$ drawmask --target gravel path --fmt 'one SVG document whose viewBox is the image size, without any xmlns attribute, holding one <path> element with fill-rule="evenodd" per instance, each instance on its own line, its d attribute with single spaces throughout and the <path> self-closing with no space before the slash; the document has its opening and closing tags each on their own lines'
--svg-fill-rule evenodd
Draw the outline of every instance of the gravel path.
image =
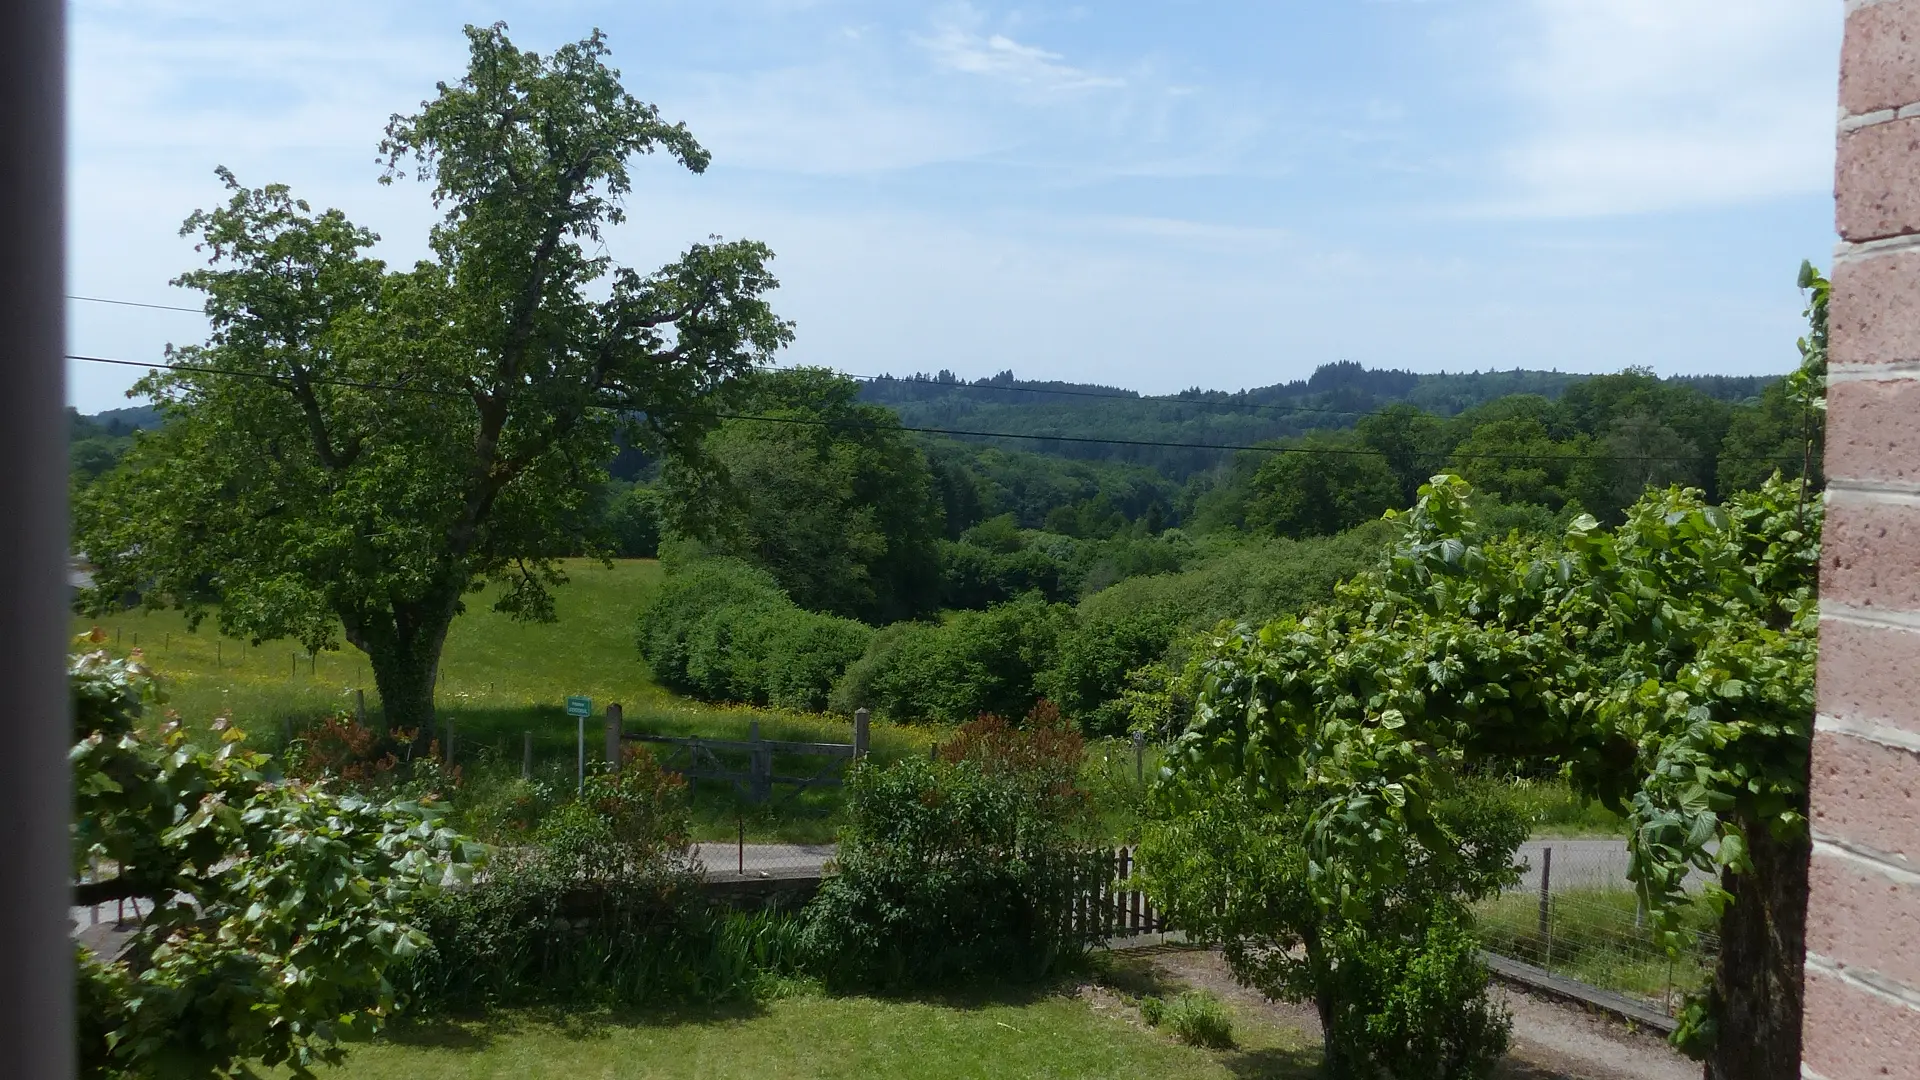
<svg viewBox="0 0 1920 1080">
<path fill-rule="evenodd" d="M 1700 1080 L 1702 1067 L 1673 1051 L 1659 1035 L 1631 1031 L 1621 1023 L 1574 1007 L 1541 999 L 1495 984 L 1495 990 L 1513 1016 L 1513 1045 L 1496 1076 L 1504 1080 Z M 1294 1027 L 1313 1041 L 1320 1038 L 1318 1017 L 1310 1007 L 1268 1001 L 1232 980 L 1219 954 L 1210 950 L 1165 947 L 1136 952 L 1170 982 L 1209 991 L 1273 1023 Z"/>
</svg>

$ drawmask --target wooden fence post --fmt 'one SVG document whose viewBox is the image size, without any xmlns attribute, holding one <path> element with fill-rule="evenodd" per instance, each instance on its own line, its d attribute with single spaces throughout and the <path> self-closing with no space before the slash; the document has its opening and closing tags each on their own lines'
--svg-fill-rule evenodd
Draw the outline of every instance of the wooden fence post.
<svg viewBox="0 0 1920 1080">
<path fill-rule="evenodd" d="M 623 709 L 620 703 L 614 702 L 607 706 L 605 716 L 605 750 L 609 772 L 617 776 L 621 769 L 623 733 Z"/>
<path fill-rule="evenodd" d="M 870 711 L 864 707 L 856 709 L 854 716 L 854 758 L 856 762 L 861 759 L 868 753 L 870 736 Z"/>
<path fill-rule="evenodd" d="M 364 689 L 359 688 L 355 689 L 355 719 L 356 725 L 365 728 L 367 721 Z"/>
<path fill-rule="evenodd" d="M 530 779 L 531 775 L 533 756 L 533 740 L 531 731 L 525 731 L 523 735 L 523 780 Z"/>
<path fill-rule="evenodd" d="M 1145 737 L 1144 732 L 1135 731 L 1132 737 L 1134 754 L 1136 761 L 1136 783 L 1143 782 L 1144 778 L 1144 759 Z"/>
<path fill-rule="evenodd" d="M 750 725 L 749 738 L 751 745 L 749 751 L 749 802 L 756 804 L 764 803 L 770 799 L 772 782 L 772 751 L 762 741 L 758 720 L 753 720 Z"/>
</svg>

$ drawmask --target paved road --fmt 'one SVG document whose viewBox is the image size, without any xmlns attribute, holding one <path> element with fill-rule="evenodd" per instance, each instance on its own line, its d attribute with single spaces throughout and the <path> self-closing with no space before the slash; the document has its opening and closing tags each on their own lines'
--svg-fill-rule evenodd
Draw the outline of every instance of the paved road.
<svg viewBox="0 0 1920 1080">
<path fill-rule="evenodd" d="M 697 843 L 696 856 L 711 874 L 733 874 L 742 870 L 749 876 L 759 873 L 817 873 L 838 849 L 836 844 L 747 844 L 742 847 L 734 843 Z"/>
<path fill-rule="evenodd" d="M 1571 888 L 1627 887 L 1628 852 L 1624 839 L 1542 839 L 1525 842 L 1516 853 L 1516 859 L 1526 866 L 1519 888 L 1538 890 L 1544 849 L 1552 849 L 1551 887 L 1555 891 Z M 697 856 L 711 873 L 760 872 L 817 872 L 835 854 L 835 844 L 746 844 L 743 848 L 732 842 L 697 844 Z"/>
</svg>

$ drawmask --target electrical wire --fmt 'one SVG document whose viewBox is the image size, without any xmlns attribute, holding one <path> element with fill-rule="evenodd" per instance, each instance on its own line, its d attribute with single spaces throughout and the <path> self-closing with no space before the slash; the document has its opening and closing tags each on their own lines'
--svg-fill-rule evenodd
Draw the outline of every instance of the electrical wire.
<svg viewBox="0 0 1920 1080">
<path fill-rule="evenodd" d="M 1365 457 L 1387 457 L 1385 451 L 1357 448 L 1289 447 L 1268 445 L 1222 444 L 987 431 L 903 425 L 890 428 L 907 432 L 961 437 L 1158 448 Z M 1442 456 L 1452 459 L 1527 462 L 1584 461 L 1636 462 L 1700 461 L 1705 455 L 1538 455 L 1452 452 Z M 143 362 L 66 353 L 68 360 L 283 382 L 291 382 L 290 376 L 192 365 Z M 707 415 L 717 419 L 858 430 L 877 430 L 881 425 L 815 419 L 715 412 Z M 310 385 L 337 385 L 354 389 L 417 393 L 458 398 L 467 396 L 459 391 L 402 384 L 378 384 L 320 376 L 306 379 Z M 1728 456 L 1717 460 L 1776 462 L 1788 460 L 1789 456 Z M 613 411 L 629 411 L 617 406 L 595 405 Z"/>
</svg>

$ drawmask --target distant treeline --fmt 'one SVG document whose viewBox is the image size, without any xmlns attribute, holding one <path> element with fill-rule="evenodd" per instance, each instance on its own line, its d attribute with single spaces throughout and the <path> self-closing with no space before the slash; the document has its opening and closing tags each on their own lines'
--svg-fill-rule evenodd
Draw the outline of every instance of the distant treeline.
<svg viewBox="0 0 1920 1080">
<path fill-rule="evenodd" d="M 1692 485 L 1717 500 L 1779 471 L 1797 477 L 1803 460 L 1819 463 L 1818 418 L 1792 406 L 1779 381 L 1748 380 L 1758 396 L 1737 402 L 1640 371 L 1570 380 L 1556 394 L 1512 393 L 1446 415 L 1401 401 L 1358 415 L 1352 423 L 1273 440 L 1181 478 L 1131 462 L 1072 458 L 905 430 L 899 412 L 868 400 L 874 389 L 824 371 L 788 370 L 756 376 L 751 411 L 790 422 L 729 421 L 707 441 L 712 473 L 669 465 L 652 480 L 621 489 L 608 516 L 654 547 L 666 542 L 670 583 L 641 622 L 641 647 L 663 683 L 701 696 L 804 708 L 868 706 L 899 719 L 965 720 L 982 711 L 1018 717 L 1043 696 L 1091 730 L 1107 731 L 1166 718 L 1173 703 L 1154 699 L 1192 634 L 1224 620 L 1266 620 L 1328 599 L 1336 582 L 1370 567 L 1384 554 L 1383 511 L 1409 505 L 1434 472 L 1459 472 L 1483 493 L 1478 505 L 1485 531 L 1557 532 L 1582 511 L 1611 522 L 1649 486 Z M 1091 405 L 1047 404 L 1097 420 L 1113 403 L 1094 398 Z M 1422 376 L 1388 373 L 1383 385 L 1416 389 Z M 1729 379 L 1709 389 L 1745 389 Z"/>
</svg>

